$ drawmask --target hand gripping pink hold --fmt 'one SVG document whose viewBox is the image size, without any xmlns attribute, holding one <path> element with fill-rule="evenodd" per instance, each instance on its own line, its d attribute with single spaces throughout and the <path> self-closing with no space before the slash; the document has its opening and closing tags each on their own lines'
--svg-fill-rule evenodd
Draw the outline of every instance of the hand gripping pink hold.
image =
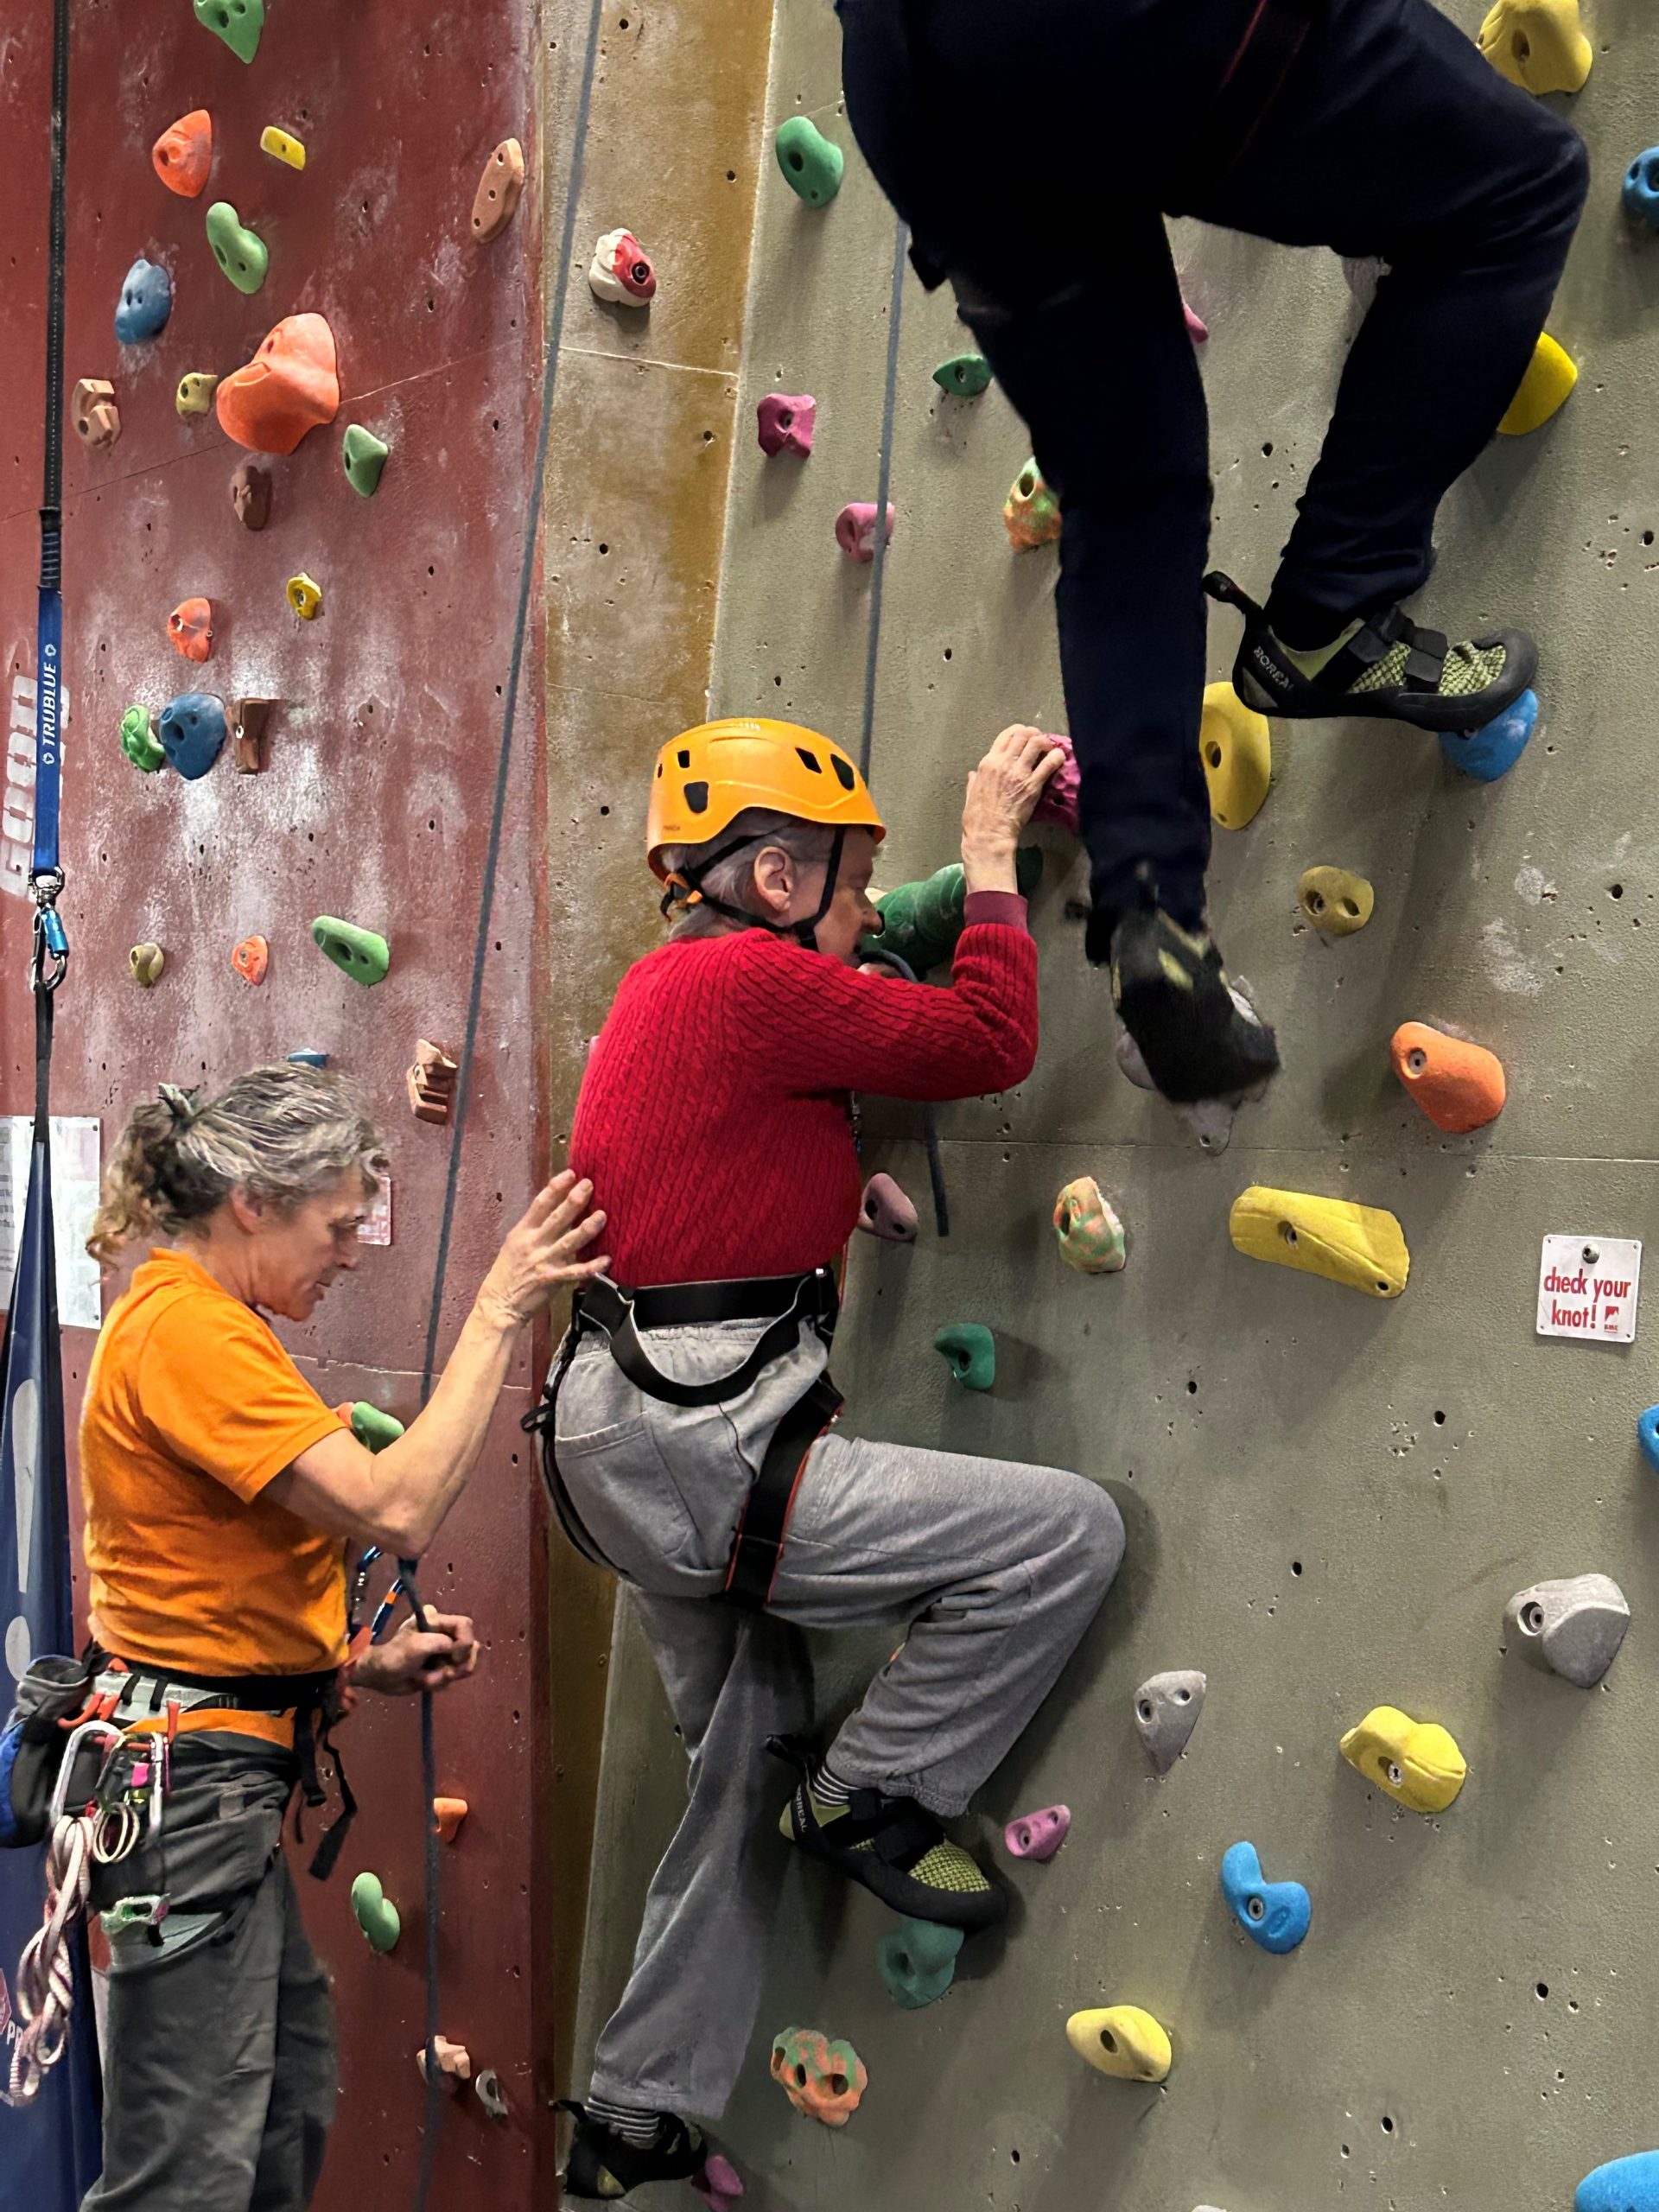
<svg viewBox="0 0 1659 2212">
<path fill-rule="evenodd" d="M 1063 734 L 1045 733 L 1045 741 L 1065 754 L 1064 765 L 1050 778 L 1038 800 L 1032 817 L 1034 821 L 1053 823 L 1076 836 L 1079 831 L 1079 803 L 1080 773 L 1071 741 Z"/>
<path fill-rule="evenodd" d="M 1015 1818 L 1006 1826 L 1004 1840 L 1007 1851 L 1014 1857 L 1041 1861 L 1052 1859 L 1068 1834 L 1071 1815 L 1068 1806 L 1055 1805 Z"/>
<path fill-rule="evenodd" d="M 864 565 L 874 560 L 876 509 L 874 502 L 852 502 L 844 506 L 836 518 L 835 528 L 837 542 L 845 554 L 855 562 Z M 887 504 L 886 541 L 891 543 L 895 516 L 894 505 Z"/>
</svg>

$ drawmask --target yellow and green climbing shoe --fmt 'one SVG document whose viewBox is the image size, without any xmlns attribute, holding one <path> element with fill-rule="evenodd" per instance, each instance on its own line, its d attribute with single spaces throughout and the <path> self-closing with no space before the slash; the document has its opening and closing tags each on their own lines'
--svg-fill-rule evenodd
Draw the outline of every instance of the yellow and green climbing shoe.
<svg viewBox="0 0 1659 2212">
<path fill-rule="evenodd" d="M 785 1837 L 858 1882 L 904 1916 L 976 1931 L 1001 1921 L 1008 1907 L 1006 1892 L 990 1880 L 969 1854 L 948 1838 L 936 1818 L 910 1798 L 888 1796 L 873 1789 L 855 1789 L 846 1802 L 826 1802 L 815 1796 L 810 1785 L 817 1764 L 810 1747 L 793 1738 L 772 1738 L 767 1748 L 797 1771 L 799 1783 L 779 1821 Z"/>
<path fill-rule="evenodd" d="M 562 2185 L 565 2197 L 616 2201 L 650 2182 L 694 2178 L 702 2171 L 708 2156 L 701 2133 L 673 2114 L 661 2114 L 655 2135 L 641 2145 L 594 2119 L 580 2102 L 561 2099 L 554 2108 L 572 2113 L 576 2121 Z"/>
<path fill-rule="evenodd" d="M 1218 950 L 1206 930 L 1187 931 L 1149 899 L 1110 918 L 1109 956 L 1114 1002 L 1124 1029 L 1137 1047 L 1152 1085 L 1173 1104 L 1192 1104 L 1211 1099 L 1238 1101 L 1259 1095 L 1281 1065 L 1273 1030 L 1256 1016 L 1247 998 L 1230 988 Z M 1096 925 L 1101 909 L 1091 918 L 1088 948 L 1091 959 L 1101 957 Z"/>
<path fill-rule="evenodd" d="M 1269 626 L 1264 611 L 1224 574 L 1212 571 L 1203 582 L 1209 597 L 1236 607 L 1244 617 L 1244 635 L 1234 668 L 1233 685 L 1240 699 L 1260 713 L 1289 719 L 1360 715 L 1400 721 L 1432 732 L 1470 733 L 1483 728 L 1513 705 L 1532 683 L 1537 670 L 1536 644 L 1524 632 L 1504 630 L 1457 643 L 1414 624 L 1398 605 L 1348 624 L 1330 644 L 1314 652 L 1286 646 Z"/>
</svg>

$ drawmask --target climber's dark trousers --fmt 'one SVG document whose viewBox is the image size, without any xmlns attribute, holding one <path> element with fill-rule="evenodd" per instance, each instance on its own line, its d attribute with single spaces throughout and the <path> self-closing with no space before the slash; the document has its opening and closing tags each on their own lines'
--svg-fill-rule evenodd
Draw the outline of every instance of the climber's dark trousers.
<svg viewBox="0 0 1659 2212">
<path fill-rule="evenodd" d="M 1292 645 L 1323 642 L 1355 615 L 1402 599 L 1424 582 L 1437 503 L 1483 448 L 1518 386 L 1553 296 L 1587 188 L 1586 149 L 1568 124 L 1501 77 L 1428 0 L 1331 0 L 1249 149 L 1214 188 L 1189 199 L 1194 141 L 1256 0 L 841 0 L 848 111 L 863 152 L 928 259 L 952 276 L 964 317 L 1031 430 L 1036 460 L 1064 504 L 1058 611 L 1062 665 L 1096 905 L 1122 907 L 1147 862 L 1166 909 L 1189 925 L 1200 917 L 1211 828 L 1197 737 L 1205 658 L 1205 569 L 1211 503 L 1205 400 L 1161 216 L 1177 212 L 1276 241 L 1387 259 L 1391 268 L 1349 353 L 1333 415 L 1274 582 L 1270 613 Z M 1295 327 L 1278 333 L 1284 386 L 1323 372 Z"/>
</svg>

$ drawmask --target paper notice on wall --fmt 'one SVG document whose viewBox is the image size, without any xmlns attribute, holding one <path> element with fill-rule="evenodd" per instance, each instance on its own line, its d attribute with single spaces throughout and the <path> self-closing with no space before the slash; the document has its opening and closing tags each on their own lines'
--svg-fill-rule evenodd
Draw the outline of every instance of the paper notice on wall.
<svg viewBox="0 0 1659 2212">
<path fill-rule="evenodd" d="M 99 1329 L 103 1319 L 99 1268 L 83 1248 L 98 1204 L 100 1173 L 100 1123 L 96 1117 L 53 1116 L 50 1122 L 54 1224 L 60 1321 L 65 1325 Z M 0 1306 L 9 1306 L 28 1191 L 33 1122 L 31 1116 L 0 1116 Z"/>
<path fill-rule="evenodd" d="M 1642 1248 L 1641 1241 L 1560 1233 L 1544 1236 L 1539 1282 L 1537 1333 L 1613 1343 L 1631 1343 L 1636 1338 Z"/>
</svg>

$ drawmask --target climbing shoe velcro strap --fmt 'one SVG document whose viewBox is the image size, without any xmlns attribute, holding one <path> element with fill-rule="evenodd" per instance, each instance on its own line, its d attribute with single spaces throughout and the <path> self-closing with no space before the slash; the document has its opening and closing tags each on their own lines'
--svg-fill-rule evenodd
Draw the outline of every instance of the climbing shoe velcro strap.
<svg viewBox="0 0 1659 2212">
<path fill-rule="evenodd" d="M 888 1865 L 901 1866 L 921 1856 L 939 1841 L 942 1832 L 937 1821 L 918 1805 L 889 1809 L 891 1802 L 876 1791 L 855 1791 L 849 1801 L 849 1812 L 855 1824 L 872 1829 L 868 1840 L 873 1854 Z"/>
</svg>

